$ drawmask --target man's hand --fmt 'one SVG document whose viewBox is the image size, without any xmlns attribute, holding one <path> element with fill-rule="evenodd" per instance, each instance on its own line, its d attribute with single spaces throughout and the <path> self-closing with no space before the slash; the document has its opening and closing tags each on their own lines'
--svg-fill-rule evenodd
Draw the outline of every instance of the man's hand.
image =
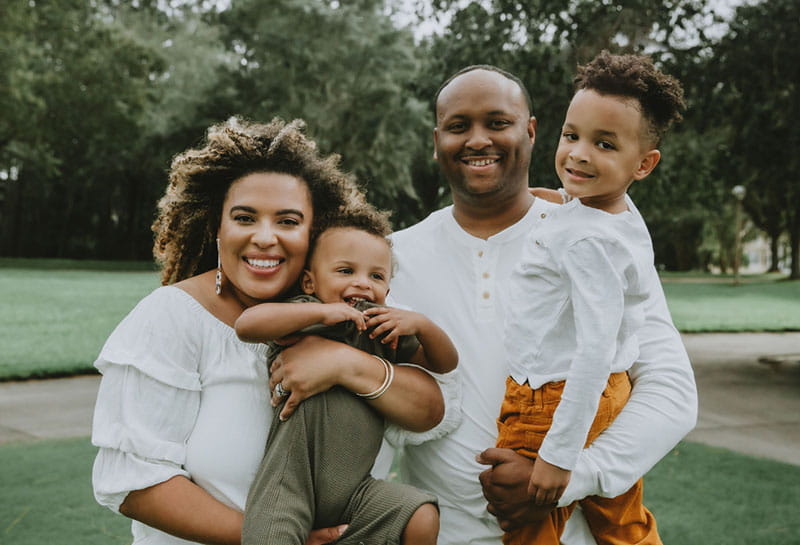
<svg viewBox="0 0 800 545">
<path fill-rule="evenodd" d="M 555 508 L 556 504 L 536 505 L 533 499 L 528 492 L 528 487 L 534 467 L 534 461 L 523 456 L 509 449 L 490 448 L 479 454 L 476 459 L 479 463 L 493 466 L 479 474 L 484 496 L 489 503 L 488 511 L 497 518 L 501 529 L 508 531 L 543 520 Z"/>
<path fill-rule="evenodd" d="M 528 493 L 534 500 L 537 505 L 543 505 L 555 503 L 559 500 L 565 489 L 571 477 L 571 471 L 563 469 L 547 462 L 540 457 L 538 457 L 535 462 L 528 488 Z"/>
</svg>

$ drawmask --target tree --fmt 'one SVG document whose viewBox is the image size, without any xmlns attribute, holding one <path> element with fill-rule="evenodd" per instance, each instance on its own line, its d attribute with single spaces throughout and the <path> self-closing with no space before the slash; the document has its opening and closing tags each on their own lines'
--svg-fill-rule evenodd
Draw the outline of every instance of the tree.
<svg viewBox="0 0 800 545">
<path fill-rule="evenodd" d="M 336 152 L 342 156 L 344 167 L 354 173 L 366 188 L 370 199 L 379 206 L 395 210 L 394 222 L 396 227 L 414 220 L 411 214 L 417 196 L 410 180 L 419 144 L 418 136 L 424 129 L 425 110 L 423 104 L 414 98 L 409 88 L 419 65 L 411 32 L 396 27 L 383 11 L 383 1 L 327 2 L 316 0 L 283 0 L 267 3 L 251 0 L 239 0 L 220 16 L 229 48 L 240 55 L 240 65 L 232 75 L 236 96 L 227 103 L 228 112 L 266 121 L 276 115 L 288 119 L 299 117 L 307 122 L 309 131 L 325 153 Z"/>
<path fill-rule="evenodd" d="M 730 153 L 718 157 L 718 170 L 726 173 L 729 186 L 743 184 L 749 189 L 743 205 L 752 221 L 770 236 L 775 260 L 777 256 L 778 240 L 782 232 L 788 232 L 791 251 L 791 279 L 800 279 L 800 197 L 800 155 L 796 152 L 800 147 L 800 126 L 795 121 L 800 115 L 800 102 L 797 98 L 800 79 L 800 36 L 797 32 L 797 24 L 800 19 L 800 4 L 794 0 L 772 0 L 738 7 L 730 25 L 730 32 L 713 46 L 713 56 L 708 65 L 710 76 L 718 82 L 710 95 L 706 110 L 713 123 L 726 127 Z"/>
</svg>

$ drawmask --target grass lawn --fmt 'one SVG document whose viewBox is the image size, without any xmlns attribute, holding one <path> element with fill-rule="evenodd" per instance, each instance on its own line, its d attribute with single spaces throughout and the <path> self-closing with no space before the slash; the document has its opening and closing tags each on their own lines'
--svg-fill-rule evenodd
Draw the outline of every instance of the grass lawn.
<svg viewBox="0 0 800 545">
<path fill-rule="evenodd" d="M 136 302 L 159 285 L 158 273 L 143 265 L 90 263 L 43 260 L 0 260 L 0 337 L 0 379 L 66 375 L 90 371 L 93 362 L 105 340 L 116 325 L 131 309 Z M 135 270 L 117 270 L 121 265 Z M 24 266 L 7 266 L 19 262 Z M 80 270 L 81 266 L 94 268 Z"/>
<path fill-rule="evenodd" d="M 715 277 L 708 275 L 686 274 L 663 274 L 662 280 L 668 303 L 676 327 L 683 332 L 794 331 L 800 330 L 800 281 L 788 281 L 774 275 L 761 275 L 742 278 L 740 285 L 734 286 L 730 277 Z"/>
<path fill-rule="evenodd" d="M 100 262 L 59 260 L 0 259 L 0 347 L 0 380 L 67 375 L 94 371 L 91 366 L 109 333 L 140 299 L 159 285 L 158 275 L 149 263 Z M 744 277 L 741 285 L 732 287 L 730 278 L 701 275 L 667 273 L 662 278 L 673 318 L 679 329 L 686 332 L 721 331 L 769 331 L 800 330 L 800 281 L 787 282 L 770 275 Z"/>
<path fill-rule="evenodd" d="M 657 518 L 661 536 L 665 544 L 742 545 L 800 545 L 800 467 L 753 458 L 723 450 L 691 443 L 682 443 L 659 463 L 646 478 L 645 501 Z M 86 439 L 32 442 L 0 446 L 0 545 L 40 545 L 44 543 L 94 545 L 130 544 L 129 521 L 94 503 L 90 484 L 91 468 L 95 450 Z"/>
</svg>

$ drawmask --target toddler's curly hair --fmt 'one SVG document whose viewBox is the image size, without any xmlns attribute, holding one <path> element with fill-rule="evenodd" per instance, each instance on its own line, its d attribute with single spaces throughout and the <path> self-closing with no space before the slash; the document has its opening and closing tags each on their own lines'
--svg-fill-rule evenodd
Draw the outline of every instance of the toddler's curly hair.
<svg viewBox="0 0 800 545">
<path fill-rule="evenodd" d="M 682 112 L 686 107 L 682 85 L 678 80 L 660 71 L 654 66 L 650 57 L 635 55 L 614 55 L 605 50 L 587 64 L 578 67 L 573 83 L 575 92 L 584 89 L 593 90 L 601 94 L 632 98 L 638 101 L 648 126 L 648 139 L 655 148 L 673 123 L 682 120 Z"/>
<path fill-rule="evenodd" d="M 288 123 L 277 117 L 267 124 L 252 122 L 233 117 L 224 123 L 211 126 L 208 130 L 202 147 L 187 150 L 174 157 L 169 174 L 169 182 L 165 193 L 158 203 L 158 215 L 152 226 L 155 236 L 153 250 L 154 257 L 161 266 L 161 281 L 165 286 L 215 268 L 217 259 L 215 240 L 221 219 L 222 205 L 229 188 L 234 181 L 253 173 L 280 173 L 294 176 L 304 181 L 311 195 L 313 210 L 312 238 L 329 217 L 347 205 L 366 201 L 353 177 L 339 170 L 339 155 L 320 156 L 314 141 L 304 135 L 305 123 L 298 118 Z"/>
</svg>

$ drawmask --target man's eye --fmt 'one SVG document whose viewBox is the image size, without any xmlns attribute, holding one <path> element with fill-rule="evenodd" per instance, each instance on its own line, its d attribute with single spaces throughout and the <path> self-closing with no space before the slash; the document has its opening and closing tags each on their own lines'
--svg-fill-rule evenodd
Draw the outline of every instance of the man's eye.
<svg viewBox="0 0 800 545">
<path fill-rule="evenodd" d="M 490 127 L 494 129 L 502 129 L 507 127 L 512 124 L 507 120 L 492 120 L 490 124 Z"/>
<path fill-rule="evenodd" d="M 460 123 L 455 123 L 448 125 L 447 130 L 450 132 L 463 132 L 466 128 L 466 124 L 464 123 L 458 122 Z"/>
</svg>

